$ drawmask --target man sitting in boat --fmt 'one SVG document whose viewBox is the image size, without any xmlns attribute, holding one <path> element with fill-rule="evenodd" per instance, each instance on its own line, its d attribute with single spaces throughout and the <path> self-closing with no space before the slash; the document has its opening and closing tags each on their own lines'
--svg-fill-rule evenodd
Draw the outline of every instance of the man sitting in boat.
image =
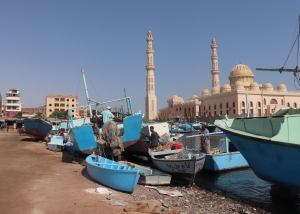
<svg viewBox="0 0 300 214">
<path fill-rule="evenodd" d="M 200 141 L 201 139 L 201 152 L 208 154 L 210 153 L 210 140 L 209 133 L 208 129 L 207 129 L 205 124 L 201 124 L 200 134 L 203 134 L 207 136 L 201 136 Z"/>
</svg>

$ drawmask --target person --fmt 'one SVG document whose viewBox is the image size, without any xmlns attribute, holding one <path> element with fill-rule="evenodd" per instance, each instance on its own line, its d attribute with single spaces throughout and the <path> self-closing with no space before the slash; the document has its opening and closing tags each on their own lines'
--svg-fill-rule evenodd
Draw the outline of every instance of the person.
<svg viewBox="0 0 300 214">
<path fill-rule="evenodd" d="M 101 112 L 103 121 L 103 125 L 104 124 L 109 121 L 114 119 L 115 118 L 113 114 L 111 112 L 111 107 L 109 106 L 107 106 L 107 109 Z"/>
<path fill-rule="evenodd" d="M 205 124 L 203 124 L 201 125 L 200 134 L 204 134 L 207 136 L 201 136 L 200 141 L 201 139 L 201 152 L 208 154 L 210 153 L 210 139 L 209 135 L 206 134 L 210 134 L 209 133 L 208 129 L 207 129 Z"/>
<path fill-rule="evenodd" d="M 151 134 L 150 138 L 151 140 L 151 148 L 155 148 L 158 147 L 158 140 L 160 137 L 156 131 L 154 131 L 154 127 L 152 126 L 150 126 L 150 130 Z"/>
<path fill-rule="evenodd" d="M 99 123 L 101 122 L 99 117 L 97 116 L 96 111 L 97 110 L 93 110 L 92 113 L 92 115 L 91 120 L 94 133 L 97 138 L 97 140 L 100 136 L 99 130 L 100 126 L 102 127 Z"/>
</svg>

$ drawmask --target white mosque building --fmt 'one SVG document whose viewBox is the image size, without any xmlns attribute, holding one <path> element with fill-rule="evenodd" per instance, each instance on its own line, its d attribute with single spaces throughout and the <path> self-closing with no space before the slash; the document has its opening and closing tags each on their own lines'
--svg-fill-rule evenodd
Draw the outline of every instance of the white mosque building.
<svg viewBox="0 0 300 214">
<path fill-rule="evenodd" d="M 212 68 L 211 72 L 212 76 L 212 90 L 204 89 L 202 92 L 201 96 L 194 95 L 185 102 L 182 98 L 177 95 L 173 95 L 167 102 L 169 107 L 159 109 L 158 119 L 162 119 L 178 117 L 186 117 L 203 116 L 227 114 L 237 114 L 239 115 L 247 113 L 247 104 L 251 116 L 270 116 L 282 107 L 290 106 L 297 109 L 300 105 L 300 92 L 296 92 L 288 91 L 286 86 L 281 83 L 275 89 L 270 82 L 262 84 L 256 83 L 254 80 L 254 75 L 251 69 L 247 65 L 240 63 L 233 67 L 228 78 L 229 80 L 229 84 L 224 84 L 221 88 L 219 77 L 220 72 L 218 66 L 217 45 L 214 37 L 211 42 L 212 56 Z"/>
</svg>

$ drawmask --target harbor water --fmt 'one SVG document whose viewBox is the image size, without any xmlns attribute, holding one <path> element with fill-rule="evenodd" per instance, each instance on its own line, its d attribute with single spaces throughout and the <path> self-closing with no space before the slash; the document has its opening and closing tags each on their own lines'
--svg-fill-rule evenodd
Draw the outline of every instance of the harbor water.
<svg viewBox="0 0 300 214">
<path fill-rule="evenodd" d="M 294 198 L 283 197 L 276 195 L 271 195 L 270 192 L 271 188 L 271 184 L 258 178 L 251 169 L 249 166 L 248 168 L 229 170 L 222 172 L 212 172 L 203 170 L 199 173 L 195 179 L 195 184 L 200 187 L 207 190 L 233 199 L 247 204 L 254 207 L 259 207 L 273 213 L 300 213 L 300 203 L 299 196 Z M 191 148 L 195 145 L 199 148 L 200 144 L 200 140 L 199 137 L 193 140 L 186 138 L 182 138 L 183 143 L 184 147 Z M 212 146 L 217 145 L 217 141 L 223 137 L 221 135 L 217 137 L 211 137 Z M 198 133 L 185 134 L 185 136 L 193 135 Z"/>
</svg>

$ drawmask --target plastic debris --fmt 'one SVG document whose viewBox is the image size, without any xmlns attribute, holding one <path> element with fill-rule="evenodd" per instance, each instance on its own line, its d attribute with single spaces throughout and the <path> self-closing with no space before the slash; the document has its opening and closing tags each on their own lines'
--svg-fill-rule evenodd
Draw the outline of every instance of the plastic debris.
<svg viewBox="0 0 300 214">
<path fill-rule="evenodd" d="M 167 190 L 157 189 L 156 187 L 148 186 L 144 186 L 150 188 L 155 189 L 161 194 L 165 194 L 173 197 L 176 196 L 182 197 L 183 195 L 177 190 Z"/>
<path fill-rule="evenodd" d="M 99 187 L 97 188 L 96 188 L 95 192 L 102 195 L 110 195 L 113 193 L 111 192 L 106 188 Z"/>
</svg>

